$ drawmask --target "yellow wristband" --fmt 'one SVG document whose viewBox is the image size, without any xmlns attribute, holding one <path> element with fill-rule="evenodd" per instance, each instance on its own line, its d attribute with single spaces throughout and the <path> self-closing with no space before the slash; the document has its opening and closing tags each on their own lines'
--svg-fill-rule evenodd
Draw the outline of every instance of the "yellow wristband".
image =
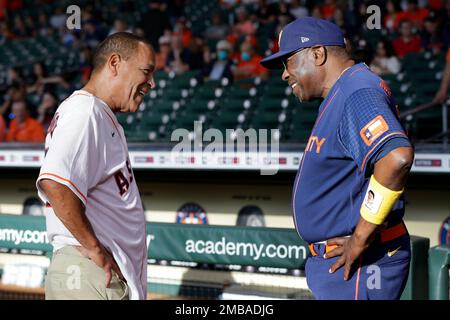
<svg viewBox="0 0 450 320">
<path fill-rule="evenodd" d="M 361 206 L 360 213 L 365 220 L 369 222 L 377 225 L 381 225 L 389 214 L 392 208 L 404 190 L 398 191 L 394 191 L 387 188 L 382 185 L 376 181 L 375 177 L 372 174 L 369 184 L 364 200 Z"/>
</svg>

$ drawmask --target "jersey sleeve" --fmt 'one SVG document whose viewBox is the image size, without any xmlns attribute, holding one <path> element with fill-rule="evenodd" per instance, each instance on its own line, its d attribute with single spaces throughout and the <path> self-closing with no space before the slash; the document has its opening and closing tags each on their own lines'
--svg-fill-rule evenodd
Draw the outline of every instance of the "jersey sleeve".
<svg viewBox="0 0 450 320">
<path fill-rule="evenodd" d="M 37 182 L 38 194 L 44 202 L 48 202 L 47 198 L 40 188 L 38 182 L 43 179 L 50 179 L 62 184 L 71 189 L 86 206 L 88 190 L 95 182 L 96 174 L 100 169 L 99 153 L 101 149 L 98 140 L 98 130 L 93 112 L 75 105 L 70 105 L 73 109 L 62 116 L 57 114 L 55 116 L 55 122 L 51 131 L 49 130 L 46 143 L 46 153 Z"/>
<path fill-rule="evenodd" d="M 355 92 L 346 99 L 342 117 L 338 129 L 338 138 L 347 155 L 353 159 L 357 164 L 361 172 L 365 171 L 372 160 L 376 159 L 374 155 L 386 154 L 391 150 L 384 150 L 383 147 L 394 148 L 398 144 L 392 143 L 387 144 L 391 139 L 402 138 L 402 146 L 409 142 L 404 130 L 393 110 L 389 104 L 389 97 L 384 93 L 373 88 L 365 88 Z"/>
</svg>

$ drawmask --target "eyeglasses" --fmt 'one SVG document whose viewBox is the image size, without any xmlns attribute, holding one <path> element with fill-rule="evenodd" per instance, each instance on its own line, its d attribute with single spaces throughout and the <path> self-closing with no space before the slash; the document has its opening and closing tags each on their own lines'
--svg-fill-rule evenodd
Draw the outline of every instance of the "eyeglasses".
<svg viewBox="0 0 450 320">
<path fill-rule="evenodd" d="M 282 63 L 285 69 L 287 69 L 288 64 L 289 60 L 291 60 L 295 55 L 308 48 L 302 48 L 300 49 L 293 52 L 295 53 L 293 53 L 288 57 L 286 59 L 282 59 Z"/>
</svg>

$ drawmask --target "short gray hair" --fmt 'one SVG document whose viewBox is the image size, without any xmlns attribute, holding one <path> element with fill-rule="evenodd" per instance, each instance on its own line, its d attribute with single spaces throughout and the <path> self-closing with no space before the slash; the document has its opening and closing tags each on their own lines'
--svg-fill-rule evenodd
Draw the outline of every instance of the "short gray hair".
<svg viewBox="0 0 450 320">
<path fill-rule="evenodd" d="M 141 37 L 131 33 L 127 32 L 118 32 L 109 36 L 99 44 L 95 51 L 93 59 L 93 72 L 97 71 L 103 68 L 109 57 L 112 53 L 116 53 L 120 55 L 124 60 L 128 60 L 137 50 L 139 43 L 143 43 L 152 49 L 151 44 L 145 39 Z"/>
</svg>

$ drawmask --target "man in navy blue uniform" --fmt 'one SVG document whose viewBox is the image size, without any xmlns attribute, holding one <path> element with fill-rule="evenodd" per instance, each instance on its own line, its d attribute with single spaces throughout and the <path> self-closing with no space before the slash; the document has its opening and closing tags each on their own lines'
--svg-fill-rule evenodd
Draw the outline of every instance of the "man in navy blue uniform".
<svg viewBox="0 0 450 320">
<path fill-rule="evenodd" d="M 343 34 L 339 27 L 330 22 L 312 17 L 304 17 L 296 20 L 287 25 L 279 35 L 279 52 L 267 57 L 260 62 L 268 69 L 283 69 L 282 80 L 287 81 L 300 101 L 307 101 L 317 98 L 323 99 L 299 168 L 293 189 L 292 204 L 295 227 L 302 238 L 309 243 L 312 256 L 306 262 L 306 275 L 308 285 L 317 299 L 399 299 L 407 280 L 410 261 L 410 238 L 403 222 L 404 206 L 403 189 L 414 158 L 413 149 L 399 121 L 395 102 L 386 83 L 364 64 L 356 64 L 347 53 Z"/>
</svg>

